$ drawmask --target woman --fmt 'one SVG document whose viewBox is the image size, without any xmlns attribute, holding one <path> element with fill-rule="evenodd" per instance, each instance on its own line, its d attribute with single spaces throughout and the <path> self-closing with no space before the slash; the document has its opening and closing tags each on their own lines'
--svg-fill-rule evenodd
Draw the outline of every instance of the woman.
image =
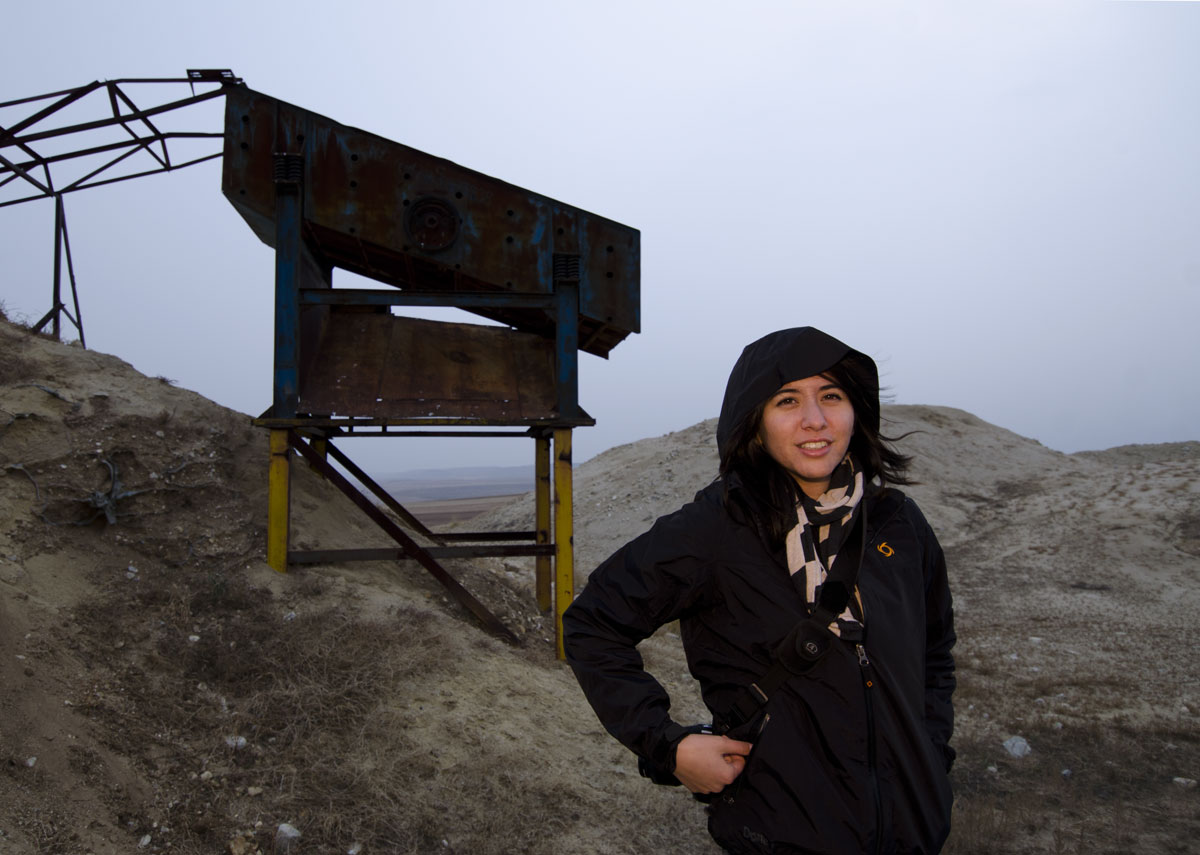
<svg viewBox="0 0 1200 855">
<path fill-rule="evenodd" d="M 663 518 L 595 569 L 585 590 L 563 617 L 567 658 L 606 729 L 639 756 L 642 773 L 660 783 L 681 783 L 709 803 L 709 832 L 723 848 L 732 853 L 926 853 L 939 851 L 949 831 L 950 793 L 954 629 L 944 558 L 934 534 L 915 504 L 890 484 L 906 484 L 907 460 L 880 435 L 878 371 L 870 358 L 812 327 L 775 331 L 745 348 L 729 377 L 717 429 L 721 477 L 680 510 Z M 636 645 L 662 625 L 678 618 L 690 669 L 714 718 L 712 728 L 686 727 L 670 718 L 670 698 L 644 669 Z"/>
</svg>

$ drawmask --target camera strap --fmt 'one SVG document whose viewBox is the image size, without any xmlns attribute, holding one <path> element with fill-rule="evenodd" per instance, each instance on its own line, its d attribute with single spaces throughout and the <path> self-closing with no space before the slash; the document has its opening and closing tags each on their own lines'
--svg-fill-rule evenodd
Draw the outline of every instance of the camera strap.
<svg viewBox="0 0 1200 855">
<path fill-rule="evenodd" d="M 728 733 L 743 727 L 758 718 L 773 694 L 791 678 L 807 673 L 826 655 L 835 637 L 828 627 L 845 611 L 854 590 L 865 548 L 867 525 L 866 502 L 862 502 L 854 524 L 837 555 L 832 568 L 821 586 L 816 607 L 808 616 L 798 622 L 773 650 L 771 669 L 740 692 L 729 714 L 724 731 Z"/>
</svg>

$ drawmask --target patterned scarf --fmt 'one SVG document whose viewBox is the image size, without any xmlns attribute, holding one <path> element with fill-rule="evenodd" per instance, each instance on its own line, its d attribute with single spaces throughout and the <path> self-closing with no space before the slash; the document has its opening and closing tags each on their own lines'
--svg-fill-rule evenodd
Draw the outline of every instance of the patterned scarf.
<svg viewBox="0 0 1200 855">
<path fill-rule="evenodd" d="M 826 492 L 814 500 L 803 494 L 797 505 L 797 523 L 786 536 L 787 563 L 794 584 L 805 597 L 810 613 L 815 609 L 822 585 L 835 561 L 842 542 L 853 526 L 864 490 L 863 474 L 848 454 L 833 472 Z M 863 614 L 861 596 L 856 583 L 852 601 L 829 628 L 834 634 L 851 641 L 861 640 L 863 631 L 861 620 Z"/>
</svg>

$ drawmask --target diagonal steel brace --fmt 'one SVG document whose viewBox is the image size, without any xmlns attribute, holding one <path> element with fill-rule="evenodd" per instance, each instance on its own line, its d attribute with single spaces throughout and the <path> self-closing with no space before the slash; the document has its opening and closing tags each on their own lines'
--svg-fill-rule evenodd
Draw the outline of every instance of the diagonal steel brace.
<svg viewBox="0 0 1200 855">
<path fill-rule="evenodd" d="M 358 490 L 295 431 L 288 431 L 289 444 L 301 454 L 320 474 L 337 487 L 386 533 L 402 546 L 406 553 L 421 564 L 466 608 L 491 632 L 512 643 L 518 643 L 518 637 L 444 569 L 432 555 L 411 538 L 380 509 Z"/>
</svg>

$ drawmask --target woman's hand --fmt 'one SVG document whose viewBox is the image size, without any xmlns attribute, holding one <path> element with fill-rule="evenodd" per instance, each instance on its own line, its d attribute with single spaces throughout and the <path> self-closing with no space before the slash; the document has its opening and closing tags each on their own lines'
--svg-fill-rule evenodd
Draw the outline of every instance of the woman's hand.
<svg viewBox="0 0 1200 855">
<path fill-rule="evenodd" d="M 676 747 L 675 777 L 692 793 L 717 793 L 735 780 L 744 768 L 745 758 L 753 747 L 750 743 L 734 740 L 727 737 L 708 734 L 694 733 L 683 738 Z"/>
</svg>

